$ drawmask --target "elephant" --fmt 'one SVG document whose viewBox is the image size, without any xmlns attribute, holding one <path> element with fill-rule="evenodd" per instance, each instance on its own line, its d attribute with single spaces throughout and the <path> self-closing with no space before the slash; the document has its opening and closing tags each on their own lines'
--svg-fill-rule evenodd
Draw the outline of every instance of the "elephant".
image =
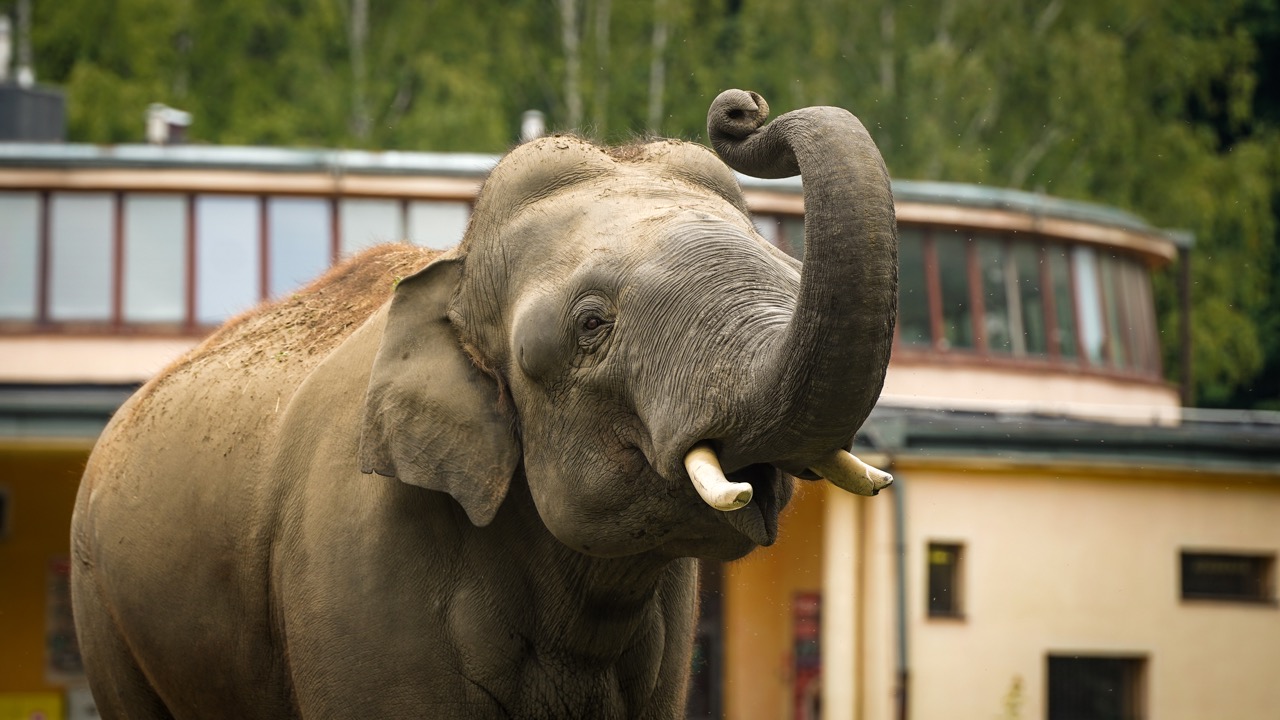
<svg viewBox="0 0 1280 720">
<path fill-rule="evenodd" d="M 698 143 L 662 139 L 608 148 L 568 134 L 546 137 L 513 147 L 486 177 L 461 244 L 440 254 L 405 244 L 381 246 L 343 262 L 300 292 L 236 317 L 137 391 L 114 415 L 88 459 L 72 518 L 72 600 L 88 681 L 103 718 L 670 718 L 683 716 L 697 610 L 697 559 L 731 561 L 776 541 L 779 516 L 798 482 L 823 480 L 868 496 L 892 479 L 848 454 L 884 383 L 896 318 L 897 232 L 888 172 L 863 123 L 843 108 L 810 106 L 769 120 L 768 104 L 756 93 L 731 89 L 712 101 L 707 128 L 717 155 Z M 759 177 L 802 176 L 806 211 L 803 266 L 757 234 L 732 167 Z"/>
</svg>

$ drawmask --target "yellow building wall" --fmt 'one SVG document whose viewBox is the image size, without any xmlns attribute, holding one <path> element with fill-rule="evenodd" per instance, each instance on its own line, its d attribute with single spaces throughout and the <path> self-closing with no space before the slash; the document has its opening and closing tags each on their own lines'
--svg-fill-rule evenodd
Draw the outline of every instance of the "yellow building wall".
<svg viewBox="0 0 1280 720">
<path fill-rule="evenodd" d="M 1019 718 L 1045 718 L 1047 698 L 1047 654 L 1145 656 L 1146 717 L 1168 720 L 1272 720 L 1280 716 L 1280 612 L 1276 605 L 1181 600 L 1179 559 L 1181 549 L 1280 553 L 1280 480 L 1274 477 L 1218 475 L 1187 471 L 1113 470 L 1062 468 L 1018 469 L 993 465 L 896 467 L 907 497 L 907 602 L 910 631 L 911 717 L 986 720 L 1003 716 L 1011 690 L 1017 682 Z M 926 609 L 926 548 L 929 541 L 963 542 L 963 619 L 930 619 Z"/>
<path fill-rule="evenodd" d="M 823 546 L 822 525 L 825 488 L 819 484 L 799 482 L 796 493 L 781 519 L 779 537 L 774 546 L 757 550 L 742 560 L 726 565 L 724 572 L 724 652 L 726 660 L 723 690 L 725 717 L 735 720 L 780 720 L 792 717 L 793 629 L 793 598 L 796 593 L 822 591 Z"/>
<path fill-rule="evenodd" d="M 46 676 L 46 601 L 51 560 L 68 558 L 70 521 L 79 482 L 88 453 L 85 447 L 38 447 L 19 445 L 0 447 L 0 486 L 7 492 L 9 509 L 9 534 L 0 539 L 0 708 L 16 711 L 44 696 L 37 693 L 61 692 L 63 685 L 51 683 Z M 59 694 L 57 714 L 45 717 L 56 717 L 61 715 L 61 699 Z"/>
</svg>

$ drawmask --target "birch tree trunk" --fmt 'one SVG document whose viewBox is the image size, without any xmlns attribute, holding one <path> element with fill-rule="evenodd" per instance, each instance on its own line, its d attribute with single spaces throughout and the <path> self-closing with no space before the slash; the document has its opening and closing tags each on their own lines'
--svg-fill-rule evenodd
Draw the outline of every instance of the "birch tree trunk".
<svg viewBox="0 0 1280 720">
<path fill-rule="evenodd" d="M 352 135 L 362 143 L 368 140 L 372 124 L 368 108 L 366 80 L 367 80 L 366 51 L 368 32 L 368 0 L 352 0 L 348 26 L 349 49 L 352 78 L 352 104 L 350 124 Z"/>
<path fill-rule="evenodd" d="M 611 0 L 597 0 L 595 4 L 594 33 L 596 65 L 596 79 L 594 88 L 592 121 L 596 132 L 601 139 L 605 137 L 607 129 L 607 116 L 609 92 L 610 47 L 610 22 Z"/>
<path fill-rule="evenodd" d="M 562 42 L 566 63 L 564 88 L 566 109 L 566 121 L 569 129 L 576 129 L 581 125 L 583 114 L 583 102 L 581 88 L 581 47 L 578 14 L 578 0 L 558 0 L 562 30 Z"/>
<path fill-rule="evenodd" d="M 650 68 L 649 97 L 646 127 L 651 134 L 660 134 L 664 111 L 665 76 L 666 72 L 665 52 L 668 41 L 669 25 L 667 14 L 668 5 L 666 0 L 655 0 L 654 9 L 654 22 L 652 38 L 652 52 Z"/>
</svg>

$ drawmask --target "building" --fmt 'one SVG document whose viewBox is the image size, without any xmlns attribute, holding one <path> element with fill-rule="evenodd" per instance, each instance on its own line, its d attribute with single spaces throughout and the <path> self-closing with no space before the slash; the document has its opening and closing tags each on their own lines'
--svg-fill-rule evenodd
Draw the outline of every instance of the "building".
<svg viewBox="0 0 1280 720">
<path fill-rule="evenodd" d="M 894 185 L 901 236 L 900 318 L 884 399 L 859 436 L 860 455 L 894 472 L 896 485 L 876 498 L 858 498 L 806 483 L 784 515 L 780 542 L 735 564 L 704 566 L 704 606 L 689 717 L 827 718 L 1263 718 L 1279 707 L 1280 619 L 1276 612 L 1275 559 L 1280 549 L 1280 419 L 1264 414 L 1209 414 L 1182 409 L 1178 389 L 1163 381 L 1150 273 L 1189 249 L 1186 240 L 1113 209 L 1016 192 L 951 184 L 900 182 Z M 0 144 L 0 638 L 0 717 L 80 717 L 82 695 L 66 596 L 68 527 L 80 470 L 105 420 L 136 387 L 225 319 L 261 300 L 286 295 L 339 258 L 374 243 L 399 239 L 444 248 L 459 240 L 491 156 L 216 147 Z M 802 253 L 800 182 L 743 180 L 761 234 L 790 253 Z"/>
</svg>

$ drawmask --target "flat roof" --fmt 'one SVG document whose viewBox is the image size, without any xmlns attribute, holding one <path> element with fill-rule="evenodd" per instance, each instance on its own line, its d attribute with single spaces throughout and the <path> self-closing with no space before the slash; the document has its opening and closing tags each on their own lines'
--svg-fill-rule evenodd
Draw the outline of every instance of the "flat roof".
<svg viewBox="0 0 1280 720">
<path fill-rule="evenodd" d="M 984 412 L 893 407 L 883 403 L 875 408 L 857 438 L 857 452 L 908 458 L 941 459 L 969 458 L 980 462 L 1005 461 L 1061 465 L 1075 463 L 1161 469 L 1259 473 L 1280 480 L 1280 412 L 1214 411 L 1198 418 L 1196 410 L 1188 410 L 1182 423 L 1120 424 L 1025 412 Z M 0 385 L 0 444 L 58 439 L 92 442 L 122 403 L 139 387 L 135 384 L 114 385 Z"/>
<path fill-rule="evenodd" d="M 1072 464 L 1120 466 L 1166 472 L 1193 471 L 1256 473 L 1280 479 L 1280 412 L 1242 411 L 1203 411 L 1187 408 L 1181 421 L 1121 424 L 1030 412 L 994 412 L 896 407 L 880 403 L 859 432 L 856 444 L 860 452 L 916 459 L 969 459 L 981 463 Z"/>
</svg>

